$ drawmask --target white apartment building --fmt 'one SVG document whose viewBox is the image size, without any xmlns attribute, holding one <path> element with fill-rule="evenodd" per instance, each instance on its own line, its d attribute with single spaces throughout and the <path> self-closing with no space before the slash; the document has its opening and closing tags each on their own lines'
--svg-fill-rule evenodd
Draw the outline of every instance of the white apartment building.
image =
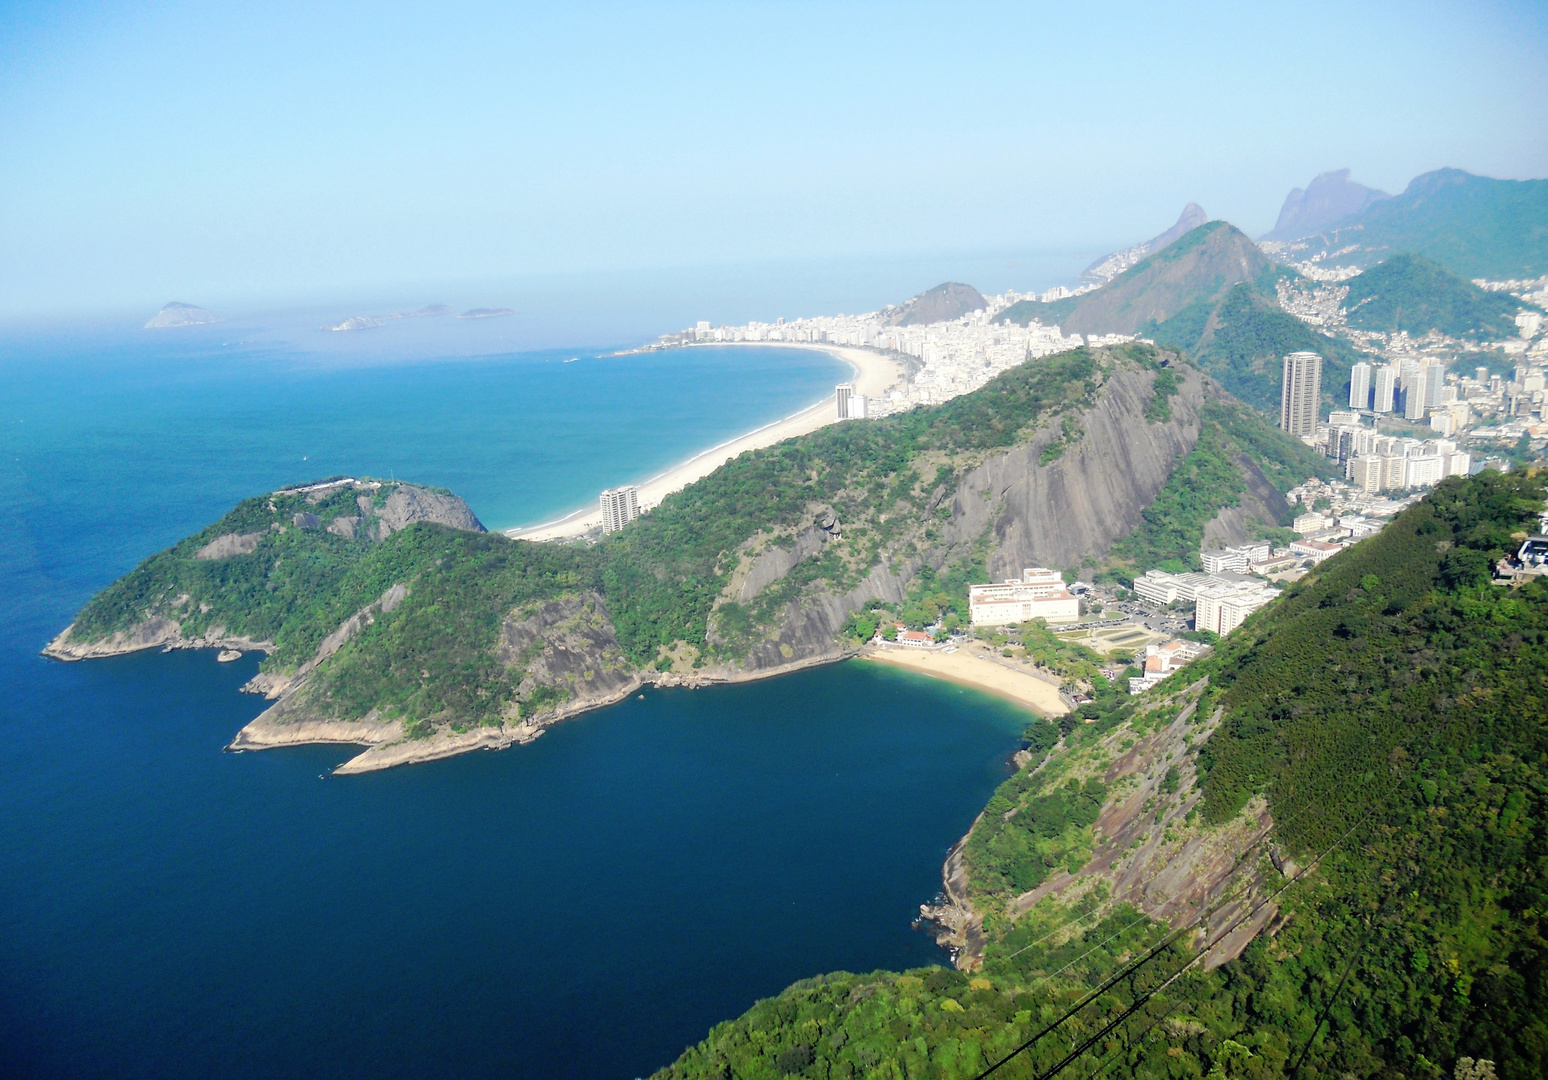
<svg viewBox="0 0 1548 1080">
<path fill-rule="evenodd" d="M 1007 579 L 1001 583 L 969 586 L 970 622 L 975 626 L 1011 625 L 1039 618 L 1050 624 L 1077 622 L 1080 616 L 1078 599 L 1067 591 L 1062 576 L 1057 570 L 1037 567 L 1025 568 L 1020 579 Z"/>
<path fill-rule="evenodd" d="M 1319 563 L 1344 549 L 1341 545 L 1319 540 L 1301 539 L 1291 543 L 1289 549 L 1293 553 L 1310 559 L 1315 563 Z"/>
<path fill-rule="evenodd" d="M 1373 368 L 1369 362 L 1358 362 L 1351 367 L 1351 379 L 1348 403 L 1351 409 L 1363 410 L 1369 407 L 1372 387 L 1371 379 Z"/>
<path fill-rule="evenodd" d="M 1269 558 L 1271 545 L 1265 541 L 1199 552 L 1201 561 L 1206 574 L 1217 574 L 1224 571 L 1245 572 L 1250 563 Z"/>
<path fill-rule="evenodd" d="M 1396 384 L 1397 380 L 1395 371 L 1389 365 L 1376 369 L 1372 408 L 1375 413 L 1391 413 L 1394 409 Z"/>
<path fill-rule="evenodd" d="M 637 488 L 631 484 L 604 490 L 600 496 L 600 505 L 603 521 L 603 533 L 617 532 L 627 524 L 640 516 Z"/>
<path fill-rule="evenodd" d="M 835 392 L 837 411 L 837 418 L 842 421 L 851 417 L 850 404 L 854 394 L 854 386 L 848 382 L 836 385 Z"/>
<path fill-rule="evenodd" d="M 1283 359 L 1281 412 L 1279 426 L 1289 434 L 1299 437 L 1312 436 L 1315 432 L 1320 411 L 1321 393 L 1322 357 L 1315 353 L 1303 351 L 1288 354 Z"/>
<path fill-rule="evenodd" d="M 1196 630 L 1207 630 L 1223 636 L 1235 629 L 1253 612 L 1265 606 L 1278 596 L 1278 591 L 1256 583 L 1222 583 L 1199 588 L 1196 598 L 1194 624 Z"/>
</svg>

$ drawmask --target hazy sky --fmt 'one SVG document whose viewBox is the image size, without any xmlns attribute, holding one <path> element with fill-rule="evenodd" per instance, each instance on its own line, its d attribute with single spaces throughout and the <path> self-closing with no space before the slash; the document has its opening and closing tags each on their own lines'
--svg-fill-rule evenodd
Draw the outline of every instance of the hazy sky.
<svg viewBox="0 0 1548 1080">
<path fill-rule="evenodd" d="M 1448 165 L 1506 178 L 1548 177 L 1548 9 L 1541 3 L 1126 4 L 544 4 L 187 4 L 0 5 L 0 315 L 158 305 L 170 296 L 214 304 L 276 302 L 543 273 L 945 252 L 1098 250 L 1148 237 L 1171 223 L 1189 199 L 1257 234 L 1271 227 L 1285 193 L 1323 170 L 1349 165 L 1356 179 L 1396 192 L 1419 172 Z"/>
</svg>

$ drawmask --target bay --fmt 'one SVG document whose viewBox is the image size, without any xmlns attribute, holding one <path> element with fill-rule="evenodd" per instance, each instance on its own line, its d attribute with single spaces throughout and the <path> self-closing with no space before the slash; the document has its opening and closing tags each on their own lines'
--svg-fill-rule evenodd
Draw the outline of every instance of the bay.
<svg viewBox="0 0 1548 1080">
<path fill-rule="evenodd" d="M 194 337 L 177 342 L 104 332 L 14 335 L 0 343 L 0 591 L 11 600 L 0 625 L 0 1070 L 26 1076 L 636 1076 L 664 1064 L 718 1021 L 807 974 L 937 963 L 945 958 L 909 921 L 938 888 L 940 861 L 1000 780 L 1026 715 L 1000 701 L 921 677 L 853 662 L 753 684 L 647 694 L 559 726 L 530 746 L 358 777 L 323 779 L 351 751 L 333 746 L 231 756 L 220 749 L 265 703 L 237 692 L 257 658 L 219 666 L 210 653 L 147 654 L 65 666 L 36 653 L 94 590 L 253 492 L 325 474 L 391 474 L 457 489 L 491 527 L 538 521 L 819 398 L 845 370 L 824 354 L 735 348 L 615 359 L 564 351 L 370 362 Z"/>
</svg>

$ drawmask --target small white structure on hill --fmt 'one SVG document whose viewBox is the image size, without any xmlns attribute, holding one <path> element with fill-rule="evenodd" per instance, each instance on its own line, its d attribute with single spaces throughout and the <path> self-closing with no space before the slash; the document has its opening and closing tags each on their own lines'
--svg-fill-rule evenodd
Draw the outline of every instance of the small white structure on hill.
<svg viewBox="0 0 1548 1080">
<path fill-rule="evenodd" d="M 974 626 L 1010 625 L 1040 618 L 1050 624 L 1075 622 L 1079 620 L 1079 599 L 1066 590 L 1062 575 L 1056 570 L 1037 567 L 1025 568 L 1020 579 L 1007 579 L 1002 583 L 970 586 L 970 618 Z"/>
</svg>

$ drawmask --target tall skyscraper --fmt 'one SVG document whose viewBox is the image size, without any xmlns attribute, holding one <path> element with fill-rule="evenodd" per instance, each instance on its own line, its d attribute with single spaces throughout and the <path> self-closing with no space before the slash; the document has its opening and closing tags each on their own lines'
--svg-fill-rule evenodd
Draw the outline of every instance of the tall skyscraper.
<svg viewBox="0 0 1548 1080">
<path fill-rule="evenodd" d="M 1349 399 L 1348 403 L 1350 408 L 1363 410 L 1370 407 L 1372 365 L 1366 362 L 1361 362 L 1353 365 L 1351 369 L 1351 375 Z"/>
<path fill-rule="evenodd" d="M 640 516 L 637 488 L 631 484 L 604 490 L 600 496 L 600 504 L 603 520 L 603 533 L 617 532 L 630 522 Z"/>
<path fill-rule="evenodd" d="M 1428 407 L 1435 407 L 1442 403 L 1442 396 L 1445 386 L 1445 364 L 1432 361 L 1425 364 L 1420 377 L 1424 387 L 1424 405 Z"/>
<path fill-rule="evenodd" d="M 1373 402 L 1372 409 L 1377 413 L 1389 413 L 1393 411 L 1396 385 L 1396 375 L 1392 367 L 1384 365 L 1376 369 L 1375 374 Z"/>
<path fill-rule="evenodd" d="M 854 387 L 850 382 L 836 385 L 835 393 L 837 406 L 837 419 L 844 420 L 850 418 L 850 401 L 854 394 Z"/>
<path fill-rule="evenodd" d="M 1295 352 L 1284 356 L 1283 365 L 1280 427 L 1296 437 L 1314 435 L 1320 410 L 1321 394 L 1322 357 L 1313 352 Z"/>
</svg>

